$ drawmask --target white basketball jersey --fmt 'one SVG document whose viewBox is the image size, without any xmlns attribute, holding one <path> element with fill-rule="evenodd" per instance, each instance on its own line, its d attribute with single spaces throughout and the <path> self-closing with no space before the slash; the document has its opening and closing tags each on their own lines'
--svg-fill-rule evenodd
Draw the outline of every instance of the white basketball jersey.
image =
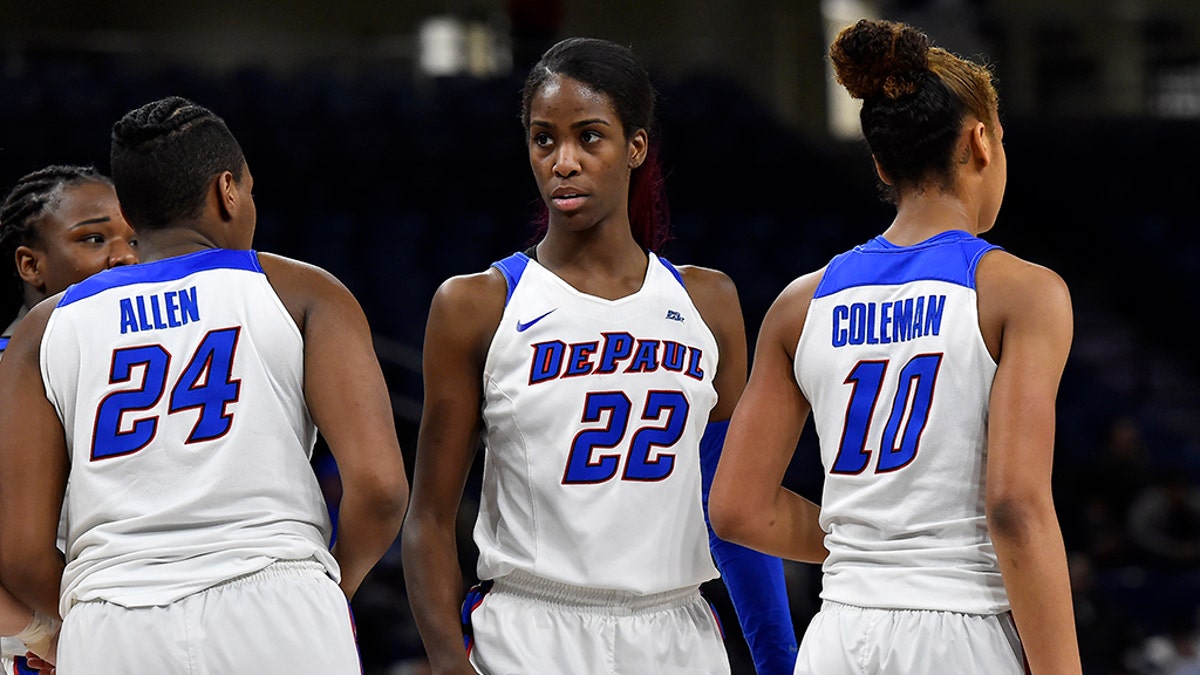
<svg viewBox="0 0 1200 675">
<path fill-rule="evenodd" d="M 865 607 L 940 610 L 982 614 L 1006 612 L 1008 603 L 985 517 L 988 404 L 996 364 L 988 353 L 979 325 L 974 275 L 978 261 L 995 246 L 961 231 L 951 231 L 911 247 L 898 247 L 879 237 L 833 259 L 823 275 L 809 309 L 796 352 L 794 376 L 811 405 L 825 471 L 820 520 L 830 554 L 824 564 L 823 599 Z"/>
<path fill-rule="evenodd" d="M 41 347 L 41 366 L 47 395 L 62 420 L 70 456 L 69 488 L 66 501 L 67 545 L 61 611 L 65 614 L 73 602 L 100 599 L 128 607 L 162 605 L 216 584 L 264 568 L 275 560 L 317 559 L 338 579 L 339 570 L 328 549 L 331 527 L 327 509 L 309 461 L 317 433 L 304 405 L 303 338 L 251 251 L 209 250 L 189 255 L 104 271 L 70 288 L 50 316 Z"/>
<path fill-rule="evenodd" d="M 481 504 L 474 534 L 480 552 L 478 572 L 481 579 L 499 578 L 515 569 L 566 584 L 646 594 L 700 584 L 717 576 L 709 551 L 700 490 L 699 444 L 717 397 L 713 384 L 718 361 L 717 345 L 673 267 L 651 253 L 642 289 L 616 301 L 583 294 L 522 253 L 495 264 L 506 276 L 510 291 L 502 318 L 490 346 L 484 370 L 483 439 L 486 447 Z"/>
</svg>

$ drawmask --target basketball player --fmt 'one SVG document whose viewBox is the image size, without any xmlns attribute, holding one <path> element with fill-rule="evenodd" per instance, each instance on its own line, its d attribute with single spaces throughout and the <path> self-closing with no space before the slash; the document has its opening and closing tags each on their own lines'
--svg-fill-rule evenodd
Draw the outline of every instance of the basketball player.
<svg viewBox="0 0 1200 675">
<path fill-rule="evenodd" d="M 997 94 L 989 70 L 931 45 L 927 36 L 904 24 L 864 20 L 840 32 L 829 53 L 839 81 L 863 104 L 860 120 L 880 177 L 898 207 L 895 219 L 882 235 L 835 258 L 825 268 L 797 279 L 778 297 L 764 320 L 750 381 L 736 411 L 712 492 L 712 520 L 719 535 L 791 559 L 824 563 L 822 606 L 802 640 L 796 673 L 1026 673 L 1073 673 L 1081 672 L 1064 549 L 1051 494 L 1055 399 L 1073 335 L 1069 290 L 1055 272 L 1019 259 L 979 238 L 996 220 L 1007 180 Z M 809 412 L 817 429 L 826 476 L 820 508 L 779 486 Z"/>
<path fill-rule="evenodd" d="M 0 368 L 0 397 L 16 404 L 0 410 L 0 488 L 13 505 L 0 511 L 0 573 L 5 586 L 40 613 L 64 616 L 55 665 L 63 673 L 231 672 L 262 662 L 276 672 L 361 672 L 347 600 L 397 534 L 408 492 L 388 396 L 365 319 L 353 296 L 329 274 L 315 267 L 250 250 L 255 224 L 252 177 L 237 142 L 219 116 L 189 101 L 171 96 L 127 113 L 113 128 L 112 170 L 123 212 L 138 234 L 143 264 L 107 271 L 34 308 L 18 328 Z M 318 427 L 329 442 L 344 484 L 336 546 L 329 551 L 331 522 L 309 460 Z M 54 547 L 54 534 L 69 475 L 66 567 Z"/>
<path fill-rule="evenodd" d="M 708 544 L 702 495 L 702 460 L 715 465 L 729 416 L 745 382 L 745 337 L 736 290 L 729 278 L 716 270 L 672 265 L 655 253 L 668 236 L 660 171 L 652 138 L 654 93 L 646 72 L 627 49 L 607 41 L 577 38 L 563 41 L 547 51 L 524 85 L 523 112 L 530 161 L 547 213 L 544 235 L 534 247 L 497 262 L 486 272 L 450 278 L 433 299 L 425 337 L 424 368 L 425 395 L 414 476 L 413 501 L 403 535 L 404 568 L 415 615 L 433 670 L 438 673 L 607 673 L 730 672 L 720 629 L 698 586 L 717 576 Z M 792 672 L 794 638 L 783 587 L 781 561 L 740 549 L 745 569 L 732 564 L 726 578 L 740 614 L 767 625 L 746 631 L 765 672 Z M 474 531 L 481 585 L 463 606 L 454 522 L 479 439 L 486 447 L 481 505 Z"/>
<path fill-rule="evenodd" d="M 54 165 L 33 172 L 21 177 L 0 206 L 0 260 L 11 262 L 15 289 L 19 292 L 22 303 L 16 317 L 0 337 L 1 357 L 16 326 L 32 306 L 101 270 L 136 262 L 136 237 L 120 212 L 115 191 L 110 180 L 90 167 Z M 0 666 L 4 673 L 31 672 L 25 661 L 27 646 L 20 638 L 0 637 Z M 31 621 L 32 611 L 22 606 L 21 613 L 25 621 Z"/>
<path fill-rule="evenodd" d="M 0 355 L 4 351 L 18 322 L 38 302 L 101 270 L 136 262 L 136 237 L 120 212 L 115 191 L 110 180 L 90 167 L 55 165 L 32 172 L 19 179 L 0 206 L 0 260 L 11 262 L 22 304 L 16 317 L 0 337 Z"/>
</svg>

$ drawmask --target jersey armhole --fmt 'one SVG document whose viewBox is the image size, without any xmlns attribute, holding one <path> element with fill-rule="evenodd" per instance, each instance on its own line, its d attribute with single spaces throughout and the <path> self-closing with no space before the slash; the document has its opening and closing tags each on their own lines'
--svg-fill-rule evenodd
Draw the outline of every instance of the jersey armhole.
<svg viewBox="0 0 1200 675">
<path fill-rule="evenodd" d="M 508 304 L 518 283 L 530 260 L 526 254 L 518 252 L 492 264 L 492 266 L 499 270 L 504 277 L 506 284 L 506 288 L 505 307 Z"/>
<path fill-rule="evenodd" d="M 675 266 L 666 259 L 656 255 L 656 257 L 659 261 L 675 278 L 686 291 L 686 284 L 685 284 L 681 274 Z"/>
</svg>

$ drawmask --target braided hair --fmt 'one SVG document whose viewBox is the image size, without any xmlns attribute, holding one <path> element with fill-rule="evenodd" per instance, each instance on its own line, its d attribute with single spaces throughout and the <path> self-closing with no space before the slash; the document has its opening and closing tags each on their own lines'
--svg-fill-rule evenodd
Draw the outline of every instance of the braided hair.
<svg viewBox="0 0 1200 675">
<path fill-rule="evenodd" d="M 17 297 L 21 297 L 23 284 L 15 266 L 15 254 L 18 247 L 25 246 L 37 246 L 40 242 L 38 225 L 46 214 L 57 206 L 65 188 L 88 182 L 96 182 L 112 186 L 111 180 L 90 166 L 52 165 L 27 174 L 19 179 L 0 205 L 0 260 L 8 267 L 12 283 L 3 283 L 5 310 L 11 302 L 8 293 L 15 290 Z"/>
<path fill-rule="evenodd" d="M 657 95 L 647 72 L 628 48 L 606 40 L 576 37 L 563 40 L 551 47 L 531 70 L 523 87 L 521 119 L 524 128 L 528 133 L 532 102 L 544 85 L 557 75 L 571 78 L 608 97 L 622 125 L 627 139 L 640 129 L 645 130 L 650 139 L 646 158 L 638 168 L 633 170 L 630 181 L 629 212 L 633 237 L 643 248 L 657 252 L 671 239 L 669 214 L 656 134 L 655 106 Z M 538 228 L 537 239 L 546 232 L 548 216 L 544 207 L 536 223 Z"/>
<path fill-rule="evenodd" d="M 998 97 L 989 68 L 961 58 L 933 45 L 927 35 L 909 25 L 881 20 L 862 20 L 841 30 L 828 52 L 838 81 L 855 98 L 863 100 L 860 117 L 863 132 L 872 154 L 894 185 L 885 188 L 885 198 L 895 203 L 900 190 L 932 184 L 946 190 L 954 183 L 953 149 L 969 115 L 993 130 L 998 108 Z"/>
<path fill-rule="evenodd" d="M 231 172 L 237 181 L 242 179 L 245 158 L 240 146 L 222 119 L 207 109 L 185 98 L 173 96 L 152 102 L 129 112 L 113 125 L 111 156 L 113 180 L 124 213 L 135 230 L 159 229 L 198 216 L 202 210 L 206 191 L 213 177 L 225 171 Z"/>
</svg>

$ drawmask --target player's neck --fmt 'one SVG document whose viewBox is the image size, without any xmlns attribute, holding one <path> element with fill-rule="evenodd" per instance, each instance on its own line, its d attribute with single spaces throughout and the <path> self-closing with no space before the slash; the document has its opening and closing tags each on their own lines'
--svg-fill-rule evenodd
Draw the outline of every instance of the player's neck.
<svg viewBox="0 0 1200 675">
<path fill-rule="evenodd" d="M 637 292 L 641 287 L 645 277 L 649 257 L 626 230 L 623 236 L 603 233 L 596 229 L 579 232 L 564 232 L 551 229 L 537 247 L 538 262 L 581 292 L 609 299 L 616 299 Z"/>
<path fill-rule="evenodd" d="M 220 243 L 194 229 L 181 227 L 170 227 L 157 230 L 139 232 L 139 259 L 144 263 L 188 254 L 207 249 L 226 248 Z"/>
<path fill-rule="evenodd" d="M 897 215 L 883 235 L 890 243 L 902 246 L 913 245 L 947 231 L 964 231 L 976 235 L 980 230 L 978 216 L 970 204 L 955 194 L 941 191 L 928 190 L 919 194 L 911 194 L 902 199 L 897 209 Z"/>
</svg>

